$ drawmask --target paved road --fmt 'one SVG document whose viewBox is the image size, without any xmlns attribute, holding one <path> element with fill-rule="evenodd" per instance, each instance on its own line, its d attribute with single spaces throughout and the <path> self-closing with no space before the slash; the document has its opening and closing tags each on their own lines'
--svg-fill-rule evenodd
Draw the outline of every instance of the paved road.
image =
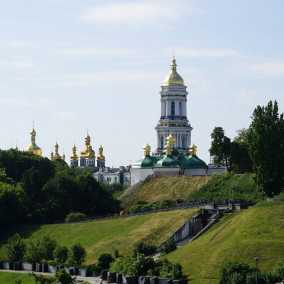
<svg viewBox="0 0 284 284">
<path fill-rule="evenodd" d="M 92 284 L 99 283 L 99 277 L 88 277 L 76 276 L 77 281 L 78 280 L 82 280 L 87 281 Z M 0 269 L 0 272 L 5 272 L 18 273 L 22 273 L 27 274 L 32 272 L 30 271 L 17 271 L 4 269 Z M 35 274 L 39 274 L 48 276 L 52 276 L 55 274 L 53 273 L 46 273 L 38 272 L 34 272 Z"/>
</svg>

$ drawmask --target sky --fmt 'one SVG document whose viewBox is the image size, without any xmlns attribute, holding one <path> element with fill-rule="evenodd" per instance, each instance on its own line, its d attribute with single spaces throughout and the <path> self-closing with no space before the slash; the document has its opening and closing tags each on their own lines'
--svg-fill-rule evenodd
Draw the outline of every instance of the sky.
<svg viewBox="0 0 284 284">
<path fill-rule="evenodd" d="M 254 108 L 258 105 L 264 106 L 271 100 L 277 100 L 280 114 L 284 111 L 284 0 L 261 1 L 204 0 L 194 1 L 121 1 L 27 0 L 0 0 L 0 149 L 8 149 L 17 145 L 21 151 L 29 145 L 33 121 L 37 133 L 36 144 L 42 148 L 43 156 L 49 157 L 57 139 L 60 154 L 65 153 L 68 163 L 75 142 L 78 156 L 84 145 L 84 139 L 88 130 L 93 148 L 97 156 L 99 145 L 103 146 L 106 159 L 106 166 L 115 167 L 132 164 L 143 156 L 143 146 L 147 143 L 155 150 L 157 145 L 155 128 L 160 117 L 160 92 L 163 81 L 169 72 L 173 51 L 177 62 L 177 71 L 183 78 L 188 91 L 187 116 L 192 127 L 192 141 L 197 147 L 197 156 L 209 163 L 210 135 L 215 126 L 223 127 L 227 136 L 233 139 L 237 135 L 236 130 L 249 127 Z"/>
</svg>

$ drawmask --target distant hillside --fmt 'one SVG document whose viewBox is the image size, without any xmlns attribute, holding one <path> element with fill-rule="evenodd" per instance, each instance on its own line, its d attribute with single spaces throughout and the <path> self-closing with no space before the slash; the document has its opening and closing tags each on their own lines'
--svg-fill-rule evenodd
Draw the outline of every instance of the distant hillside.
<svg viewBox="0 0 284 284">
<path fill-rule="evenodd" d="M 178 261 L 182 264 L 184 272 L 190 276 L 188 277 L 195 280 L 189 283 L 196 284 L 218 283 L 216 280 L 219 268 L 221 265 L 230 260 L 237 259 L 255 265 L 254 260 L 256 256 L 260 258 L 259 265 L 260 269 L 264 269 L 270 271 L 275 263 L 284 257 L 284 203 L 276 203 L 262 202 L 249 209 L 227 218 L 224 218 L 198 239 L 179 249 L 166 256 L 173 261 Z"/>
<path fill-rule="evenodd" d="M 159 201 L 169 198 L 178 199 L 187 199 L 188 195 L 194 192 L 210 180 L 210 176 L 196 176 L 192 177 L 188 176 L 178 176 L 176 177 L 172 177 L 154 178 L 147 182 L 141 182 L 129 188 L 119 197 L 123 205 L 127 210 L 132 206 L 135 201 L 140 200 L 146 200 L 150 202 Z"/>
<path fill-rule="evenodd" d="M 200 187 L 198 191 L 191 192 L 187 198 L 196 200 L 205 199 L 221 200 L 226 199 L 231 200 L 233 197 L 235 201 L 236 200 L 241 199 L 249 201 L 261 201 L 262 198 L 258 191 L 258 187 L 253 180 L 252 175 L 248 174 L 231 174 L 227 173 L 220 175 L 212 175 L 211 179 L 205 184 Z"/>
<path fill-rule="evenodd" d="M 87 252 L 86 264 L 95 263 L 99 255 L 104 252 L 113 253 L 116 248 L 123 255 L 129 254 L 135 243 L 143 239 L 150 240 L 157 245 L 163 241 L 168 236 L 176 230 L 186 219 L 195 215 L 198 209 L 188 209 L 175 211 L 158 213 L 141 216 L 120 218 L 101 221 L 96 221 L 80 223 L 49 225 L 23 225 L 15 226 L 0 234 L 0 244 L 6 244 L 8 238 L 18 232 L 24 239 L 31 240 L 41 239 L 44 235 L 48 235 L 53 238 L 61 245 L 71 246 L 77 242 L 79 242 L 86 248 Z M 0 250 L 0 258 L 5 258 L 4 246 Z"/>
</svg>

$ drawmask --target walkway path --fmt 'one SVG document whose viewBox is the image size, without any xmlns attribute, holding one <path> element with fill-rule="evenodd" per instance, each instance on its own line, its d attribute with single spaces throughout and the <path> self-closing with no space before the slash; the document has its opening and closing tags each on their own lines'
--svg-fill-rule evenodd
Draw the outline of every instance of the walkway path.
<svg viewBox="0 0 284 284">
<path fill-rule="evenodd" d="M 92 284 L 99 283 L 99 277 L 90 277 L 76 276 L 76 280 L 86 281 Z M 25 274 L 32 273 L 32 271 L 28 271 L 24 270 L 19 271 L 3 269 L 0 269 L 0 272 L 4 272 L 17 273 L 23 273 Z M 35 274 L 39 274 L 47 276 L 52 276 L 56 273 L 48 273 L 38 272 L 34 272 Z"/>
</svg>

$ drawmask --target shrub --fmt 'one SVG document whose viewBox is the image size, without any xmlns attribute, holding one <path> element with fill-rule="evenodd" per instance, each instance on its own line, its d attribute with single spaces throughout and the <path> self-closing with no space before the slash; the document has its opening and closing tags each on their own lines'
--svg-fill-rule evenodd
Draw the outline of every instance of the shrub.
<svg viewBox="0 0 284 284">
<path fill-rule="evenodd" d="M 273 274 L 274 274 L 276 279 L 278 279 L 275 281 L 279 281 L 284 279 L 284 259 L 280 260 L 282 261 L 277 262 L 273 268 Z"/>
<path fill-rule="evenodd" d="M 100 255 L 98 259 L 97 265 L 103 269 L 107 269 L 109 268 L 111 263 L 115 260 L 112 256 L 111 254 L 107 253 L 104 253 L 100 254 Z"/>
<path fill-rule="evenodd" d="M 114 251 L 114 257 L 116 258 L 120 257 L 119 251 L 116 249 Z"/>
<path fill-rule="evenodd" d="M 161 206 L 159 207 L 164 208 L 170 208 L 175 206 L 175 200 L 173 199 L 166 199 L 161 202 Z"/>
<path fill-rule="evenodd" d="M 131 276 L 142 276 L 146 275 L 149 270 L 155 268 L 155 263 L 153 258 L 149 256 L 145 257 L 145 255 L 143 254 L 137 254 L 136 258 L 131 258 L 132 262 L 129 266 L 127 270 L 127 274 Z"/>
<path fill-rule="evenodd" d="M 53 284 L 55 280 L 55 278 L 51 277 L 46 277 L 42 275 L 38 274 L 40 275 L 34 273 L 34 272 L 30 273 L 29 272 L 29 276 L 34 277 L 35 283 L 38 284 Z"/>
<path fill-rule="evenodd" d="M 84 262 L 86 255 L 86 251 L 84 247 L 79 243 L 77 243 L 71 247 L 69 251 L 68 256 L 69 262 L 75 264 L 75 263 L 80 265 L 83 261 Z"/>
<path fill-rule="evenodd" d="M 143 241 L 140 241 L 134 245 L 133 254 L 135 256 L 137 256 L 137 254 L 143 254 L 148 255 L 153 254 L 156 250 L 156 246 L 150 242 L 148 242 L 141 240 Z"/>
<path fill-rule="evenodd" d="M 164 244 L 157 250 L 163 255 L 164 255 L 169 253 L 175 250 L 176 250 L 177 247 L 175 242 L 173 238 L 171 238 L 164 242 Z"/>
<path fill-rule="evenodd" d="M 230 261 L 226 263 L 220 268 L 218 277 L 219 283 L 220 284 L 229 284 L 233 277 L 235 280 L 233 281 L 239 281 L 241 282 L 236 282 L 236 284 L 241 283 L 246 283 L 246 277 L 249 273 L 253 272 L 253 268 L 247 264 L 243 262 L 239 262 L 235 260 L 236 261 Z M 239 274 L 237 275 L 234 274 Z"/>
<path fill-rule="evenodd" d="M 58 271 L 55 275 L 56 283 L 60 282 L 62 284 L 70 284 L 75 283 L 75 281 L 76 277 L 73 278 L 70 274 L 65 271 L 65 269 L 62 269 Z"/>
<path fill-rule="evenodd" d="M 53 253 L 53 256 L 56 262 L 61 263 L 65 263 L 67 261 L 68 257 L 68 248 L 66 246 L 62 246 L 58 245 L 55 249 Z"/>
<path fill-rule="evenodd" d="M 68 214 L 65 219 L 65 223 L 73 222 L 75 221 L 79 221 L 85 219 L 86 219 L 86 215 L 84 213 L 76 212 L 72 212 Z"/>
<path fill-rule="evenodd" d="M 7 254 L 8 256 L 9 262 L 20 262 L 23 258 L 24 254 L 26 250 L 26 244 L 24 243 L 24 239 L 20 237 L 20 235 L 16 233 L 14 236 L 9 238 L 6 247 Z"/>
</svg>

